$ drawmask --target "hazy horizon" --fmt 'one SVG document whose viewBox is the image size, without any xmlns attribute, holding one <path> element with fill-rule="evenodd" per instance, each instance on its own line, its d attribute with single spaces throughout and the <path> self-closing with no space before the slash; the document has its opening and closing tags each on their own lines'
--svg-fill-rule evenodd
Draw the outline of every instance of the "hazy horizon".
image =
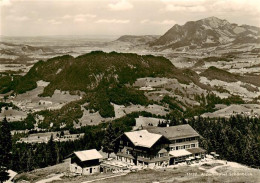
<svg viewBox="0 0 260 183">
<path fill-rule="evenodd" d="M 12 37 L 31 37 L 54 36 L 92 36 L 96 37 L 105 36 L 138 35 L 162 35 L 175 24 L 182 25 L 188 21 L 194 21 L 213 16 L 217 17 L 221 19 L 225 19 L 231 23 L 235 23 L 239 25 L 245 24 L 260 27 L 260 22 L 259 18 L 260 12 L 260 1 L 256 0 L 138 0 L 85 0 L 60 0 L 54 1 L 42 0 L 3 0 L 0 2 L 1 24 L 0 35 Z"/>
</svg>

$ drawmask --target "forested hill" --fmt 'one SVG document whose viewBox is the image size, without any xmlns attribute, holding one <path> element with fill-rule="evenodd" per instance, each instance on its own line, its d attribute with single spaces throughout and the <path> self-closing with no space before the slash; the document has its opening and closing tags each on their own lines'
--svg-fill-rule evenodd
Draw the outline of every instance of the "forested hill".
<svg viewBox="0 0 260 183">
<path fill-rule="evenodd" d="M 36 86 L 36 81 L 41 80 L 50 82 L 43 92 L 43 96 L 48 96 L 52 95 L 55 89 L 60 89 L 66 91 L 74 91 L 78 90 L 86 92 L 95 90 L 96 88 L 103 87 L 111 87 L 116 84 L 132 84 L 137 78 L 146 77 L 163 77 L 176 78 L 182 83 L 190 83 L 197 76 L 195 72 L 189 72 L 189 75 L 185 74 L 182 70 L 178 69 L 167 59 L 163 57 L 157 57 L 149 55 L 142 56 L 140 55 L 128 53 L 119 53 L 113 52 L 109 53 L 105 53 L 101 51 L 96 51 L 74 58 L 71 56 L 67 55 L 50 59 L 45 62 L 41 61 L 35 64 L 25 76 L 15 80 L 9 90 L 13 89 L 17 93 L 22 93 L 35 88 Z"/>
<path fill-rule="evenodd" d="M 148 77 L 160 77 L 175 78 L 181 83 L 199 83 L 199 76 L 193 71 L 187 69 L 183 70 L 177 68 L 167 59 L 163 57 L 157 57 L 149 55 L 142 56 L 140 55 L 129 53 L 119 53 L 113 52 L 109 53 L 105 53 L 101 51 L 96 51 L 74 58 L 68 55 L 53 58 L 46 61 L 40 61 L 34 65 L 26 75 L 22 77 L 15 77 L 13 81 L 8 82 L 1 86 L 0 83 L 0 91 L 4 91 L 7 92 L 12 90 L 16 93 L 23 93 L 37 87 L 37 81 L 41 80 L 50 82 L 48 86 L 44 88 L 42 96 L 52 96 L 56 89 L 73 92 L 81 91 L 87 94 L 81 102 L 81 105 L 87 102 L 86 108 L 91 109 L 100 113 L 102 117 L 114 117 L 114 109 L 110 102 L 120 105 L 135 104 L 148 105 L 150 101 L 146 97 L 143 92 L 131 86 L 137 78 Z"/>
<path fill-rule="evenodd" d="M 255 75 L 244 75 L 242 76 L 237 74 L 231 73 L 227 71 L 217 68 L 213 66 L 211 66 L 200 74 L 202 76 L 204 76 L 211 80 L 215 79 L 228 82 L 235 82 L 239 81 L 252 84 L 259 87 L 260 85 L 260 83 L 259 76 Z"/>
</svg>

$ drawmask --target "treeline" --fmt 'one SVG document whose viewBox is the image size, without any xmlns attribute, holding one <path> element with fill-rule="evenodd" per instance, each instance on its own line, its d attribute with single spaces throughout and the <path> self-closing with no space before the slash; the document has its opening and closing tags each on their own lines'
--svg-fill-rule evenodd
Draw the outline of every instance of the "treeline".
<svg viewBox="0 0 260 183">
<path fill-rule="evenodd" d="M 167 123 L 171 126 L 189 123 L 202 137 L 200 144 L 201 147 L 205 148 L 208 152 L 215 151 L 220 154 L 221 158 L 256 167 L 260 167 L 260 119 L 241 116 L 233 116 L 229 119 L 222 118 L 214 119 L 204 118 L 200 117 L 196 118 L 191 118 L 188 120 L 176 118 L 172 116 L 168 116 L 169 119 L 159 123 L 158 126 L 164 127 Z M 12 153 L 12 159 L 11 168 L 16 171 L 20 172 L 25 171 L 29 171 L 34 169 L 56 164 L 69 157 L 69 155 L 75 151 L 95 148 L 99 151 L 103 146 L 103 150 L 111 153 L 111 146 L 109 146 L 107 142 L 112 142 L 113 138 L 117 137 L 125 131 L 130 131 L 135 124 L 135 118 L 141 115 L 148 117 L 156 117 L 149 113 L 145 112 L 136 112 L 116 120 L 115 119 L 110 127 L 108 123 L 102 123 L 95 126 L 86 126 L 79 129 L 71 129 L 70 133 L 85 133 L 83 138 L 75 141 L 63 142 L 54 142 L 52 137 L 47 144 L 35 144 L 17 143 L 13 142 Z"/>
<path fill-rule="evenodd" d="M 244 104 L 244 101 L 238 96 L 232 95 L 227 98 L 222 99 L 215 94 L 210 92 L 205 95 L 204 94 L 198 95 L 194 95 L 194 100 L 201 104 L 199 105 L 191 106 L 183 102 L 178 100 L 177 97 L 172 97 L 167 95 L 162 99 L 161 103 L 165 105 L 168 105 L 171 110 L 171 111 L 167 118 L 171 118 L 169 116 L 177 118 L 189 118 L 194 116 L 198 116 L 204 113 L 208 112 L 212 112 L 216 111 L 215 106 L 217 104 L 223 104 L 227 105 L 236 104 Z"/>
<path fill-rule="evenodd" d="M 44 116 L 44 118 L 43 122 L 39 123 L 39 128 L 48 129 L 52 128 L 50 126 L 51 122 L 53 124 L 52 129 L 53 130 L 59 130 L 61 124 L 66 124 L 66 130 L 69 129 L 73 128 L 73 122 L 79 123 L 79 120 L 77 120 L 83 116 L 83 111 L 81 108 L 81 106 L 84 102 L 81 100 L 77 101 L 74 101 L 69 103 L 65 105 L 60 109 L 56 110 L 46 110 L 37 112 L 36 114 Z"/>
<path fill-rule="evenodd" d="M 33 114 L 29 113 L 25 119 L 21 121 L 18 121 L 10 122 L 10 127 L 11 131 L 14 130 L 24 130 L 28 129 L 29 130 L 34 129 L 34 124 L 36 123 L 36 119 L 35 121 Z"/>
<path fill-rule="evenodd" d="M 104 82 L 101 82 L 99 87 L 97 88 L 95 92 L 87 94 L 87 100 L 86 100 L 89 104 L 84 107 L 88 110 L 92 110 L 95 112 L 99 111 L 100 115 L 105 118 L 110 117 L 115 117 L 115 113 L 113 105 L 110 103 L 113 103 L 119 105 L 124 105 L 126 106 L 132 104 L 136 105 L 138 104 L 143 105 L 147 105 L 151 103 L 144 94 L 144 92 L 139 90 L 137 90 L 131 87 L 128 87 L 122 84 L 116 84 L 116 82 L 115 81 L 112 85 L 110 84 L 112 83 L 103 81 Z M 111 85 L 111 87 L 106 87 L 107 85 Z"/>
<path fill-rule="evenodd" d="M 62 160 L 66 159 L 69 155 L 75 151 L 80 150 L 96 148 L 96 149 L 100 150 L 102 143 L 103 136 L 104 132 L 100 130 L 101 131 L 95 132 L 88 132 L 82 139 L 73 141 L 61 142 L 57 142 L 53 141 L 53 137 L 49 140 L 47 144 L 43 143 L 29 144 L 23 143 L 19 143 L 13 144 L 12 157 L 11 165 L 11 169 L 18 172 L 30 171 L 38 168 L 42 168 L 62 162 Z"/>
<path fill-rule="evenodd" d="M 13 140 L 12 153 L 12 159 L 10 168 L 13 170 L 18 172 L 29 171 L 39 168 L 41 168 L 59 163 L 63 160 L 69 157 L 69 155 L 75 151 L 90 149 L 94 148 L 98 150 L 102 148 L 107 152 L 111 152 L 108 141 L 110 142 L 115 138 L 121 134 L 126 131 L 130 131 L 135 124 L 135 119 L 140 115 L 150 117 L 155 116 L 150 113 L 144 112 L 136 112 L 127 115 L 121 118 L 114 120 L 111 126 L 109 126 L 109 123 L 102 123 L 98 125 L 94 126 L 85 126 L 79 129 L 71 129 L 70 132 L 71 134 L 76 133 L 85 133 L 84 137 L 78 140 L 73 141 L 61 142 L 54 142 L 52 136 L 47 144 L 43 143 L 32 144 L 22 143 L 17 143 Z"/>
<path fill-rule="evenodd" d="M 185 110 L 184 116 L 185 118 L 188 117 L 198 116 L 204 113 L 208 112 L 212 112 L 216 111 L 215 106 L 217 104 L 223 104 L 227 105 L 236 104 L 244 104 L 244 101 L 238 96 L 232 95 L 227 98 L 222 99 L 215 94 L 213 93 L 209 93 L 205 96 L 204 94 L 200 95 L 195 95 L 195 100 L 199 102 L 200 104 L 200 106 L 189 107 L 188 105 L 186 112 Z"/>
<path fill-rule="evenodd" d="M 0 102 L 0 114 L 2 111 L 3 106 L 5 109 L 6 110 L 8 110 L 9 107 L 13 107 L 11 108 L 18 110 L 20 109 L 15 105 L 12 103 Z M 5 101 L 5 98 L 4 99 Z"/>
<path fill-rule="evenodd" d="M 260 118 L 253 118 L 237 115 L 232 117 L 228 119 L 223 118 L 213 119 L 199 117 L 196 119 L 193 118 L 189 120 L 189 124 L 203 137 L 201 141 L 200 145 L 208 151 L 208 152 L 215 151 L 219 154 L 221 158 L 256 167 L 260 167 Z"/>
</svg>

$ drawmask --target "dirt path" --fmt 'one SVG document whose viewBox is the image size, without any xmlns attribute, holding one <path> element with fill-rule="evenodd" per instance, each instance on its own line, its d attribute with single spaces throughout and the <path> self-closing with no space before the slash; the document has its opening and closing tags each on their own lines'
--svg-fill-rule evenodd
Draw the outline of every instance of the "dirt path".
<svg viewBox="0 0 260 183">
<path fill-rule="evenodd" d="M 126 175 L 128 173 L 121 173 L 123 174 L 119 174 L 110 176 L 97 179 L 88 181 L 81 182 L 84 183 L 89 183 L 97 181 L 99 181 L 111 178 L 122 176 Z"/>
<path fill-rule="evenodd" d="M 62 180 L 61 177 L 65 175 L 62 173 L 60 174 L 58 174 L 52 177 L 35 182 L 38 183 L 44 183 L 51 182 L 55 180 Z"/>
<path fill-rule="evenodd" d="M 218 173 L 216 170 L 219 168 L 227 167 L 236 168 L 247 169 L 248 167 L 244 165 L 242 165 L 238 163 L 234 162 L 230 162 L 222 160 L 215 160 L 216 163 L 220 163 L 223 165 L 216 166 L 212 168 L 207 170 L 201 167 L 198 169 L 202 169 L 206 170 L 207 173 L 215 174 L 219 174 Z"/>
<path fill-rule="evenodd" d="M 218 172 L 216 171 L 218 168 L 226 166 L 227 165 L 220 165 L 215 167 L 214 167 L 210 169 L 206 170 L 208 174 L 209 173 L 214 174 L 218 174 Z"/>
</svg>

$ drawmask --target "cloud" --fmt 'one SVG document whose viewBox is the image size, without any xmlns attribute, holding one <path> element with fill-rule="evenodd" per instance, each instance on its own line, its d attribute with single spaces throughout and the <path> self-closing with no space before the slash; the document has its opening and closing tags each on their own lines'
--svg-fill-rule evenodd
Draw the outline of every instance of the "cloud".
<svg viewBox="0 0 260 183">
<path fill-rule="evenodd" d="M 78 18 L 94 18 L 97 16 L 93 14 L 78 14 L 73 17 Z"/>
<path fill-rule="evenodd" d="M 168 19 L 160 21 L 157 21 L 146 19 L 142 20 L 139 22 L 142 24 L 152 24 L 167 25 L 172 25 L 176 24 L 176 21 L 174 20 L 168 20 Z"/>
<path fill-rule="evenodd" d="M 172 20 L 162 20 L 164 21 L 160 22 L 160 24 L 171 25 L 177 24 L 176 23 L 176 21 Z"/>
<path fill-rule="evenodd" d="M 166 5 L 165 10 L 168 11 L 182 11 L 197 12 L 206 12 L 207 10 L 205 7 L 201 6 L 189 6 L 191 7 L 183 6 L 177 6 L 170 4 L 168 5 Z"/>
<path fill-rule="evenodd" d="M 110 10 L 116 11 L 120 11 L 129 10 L 133 8 L 133 5 L 129 2 L 126 0 L 119 0 L 118 2 L 113 4 L 114 3 L 110 3 L 108 6 Z"/>
<path fill-rule="evenodd" d="M 141 20 L 140 23 L 143 24 L 150 22 L 150 20 L 148 19 L 143 19 L 145 20 Z"/>
<path fill-rule="evenodd" d="M 237 13 L 246 12 L 252 14 L 252 12 L 259 12 L 260 10 L 260 1 L 258 0 L 161 0 L 165 5 L 165 7 L 161 10 L 164 11 L 180 12 L 178 11 L 185 12 L 216 12 L 227 12 L 225 13 L 239 12 Z"/>
<path fill-rule="evenodd" d="M 5 18 L 8 19 L 10 21 L 26 21 L 30 19 L 26 16 L 20 16 L 10 15 Z"/>
<path fill-rule="evenodd" d="M 112 23 L 125 24 L 130 22 L 130 20 L 116 19 L 99 19 L 101 20 L 97 20 L 96 23 Z"/>
<path fill-rule="evenodd" d="M 73 19 L 74 22 L 84 22 L 88 19 L 90 18 L 94 18 L 98 15 L 92 14 L 81 14 L 71 15 L 67 14 L 63 16 L 62 15 L 61 19 L 70 20 L 68 19 Z"/>
<path fill-rule="evenodd" d="M 30 19 L 26 16 L 22 16 L 20 17 L 16 17 L 16 21 L 25 21 Z"/>
<path fill-rule="evenodd" d="M 0 6 L 11 6 L 12 4 L 10 0 L 0 0 Z"/>
<path fill-rule="evenodd" d="M 199 6 L 204 4 L 208 4 L 210 2 L 206 0 L 160 0 L 167 5 L 169 4 L 181 7 L 190 7 Z"/>
<path fill-rule="evenodd" d="M 78 14 L 73 16 L 73 20 L 76 22 L 84 22 L 89 18 L 94 18 L 97 16 L 93 14 Z"/>
<path fill-rule="evenodd" d="M 61 21 L 58 21 L 54 19 L 52 19 L 48 21 L 49 23 L 54 25 L 58 25 L 62 23 Z"/>
<path fill-rule="evenodd" d="M 73 16 L 69 15 L 64 15 L 64 16 L 60 18 L 64 19 L 69 19 Z"/>
<path fill-rule="evenodd" d="M 216 0 L 210 5 L 210 9 L 219 12 L 245 12 L 251 14 L 251 13 L 255 13 L 259 14 L 260 12 L 260 1 L 258 0 L 236 0 L 238 1 L 232 0 L 229 1 L 225 0 L 220 0 L 216 1 Z"/>
</svg>

